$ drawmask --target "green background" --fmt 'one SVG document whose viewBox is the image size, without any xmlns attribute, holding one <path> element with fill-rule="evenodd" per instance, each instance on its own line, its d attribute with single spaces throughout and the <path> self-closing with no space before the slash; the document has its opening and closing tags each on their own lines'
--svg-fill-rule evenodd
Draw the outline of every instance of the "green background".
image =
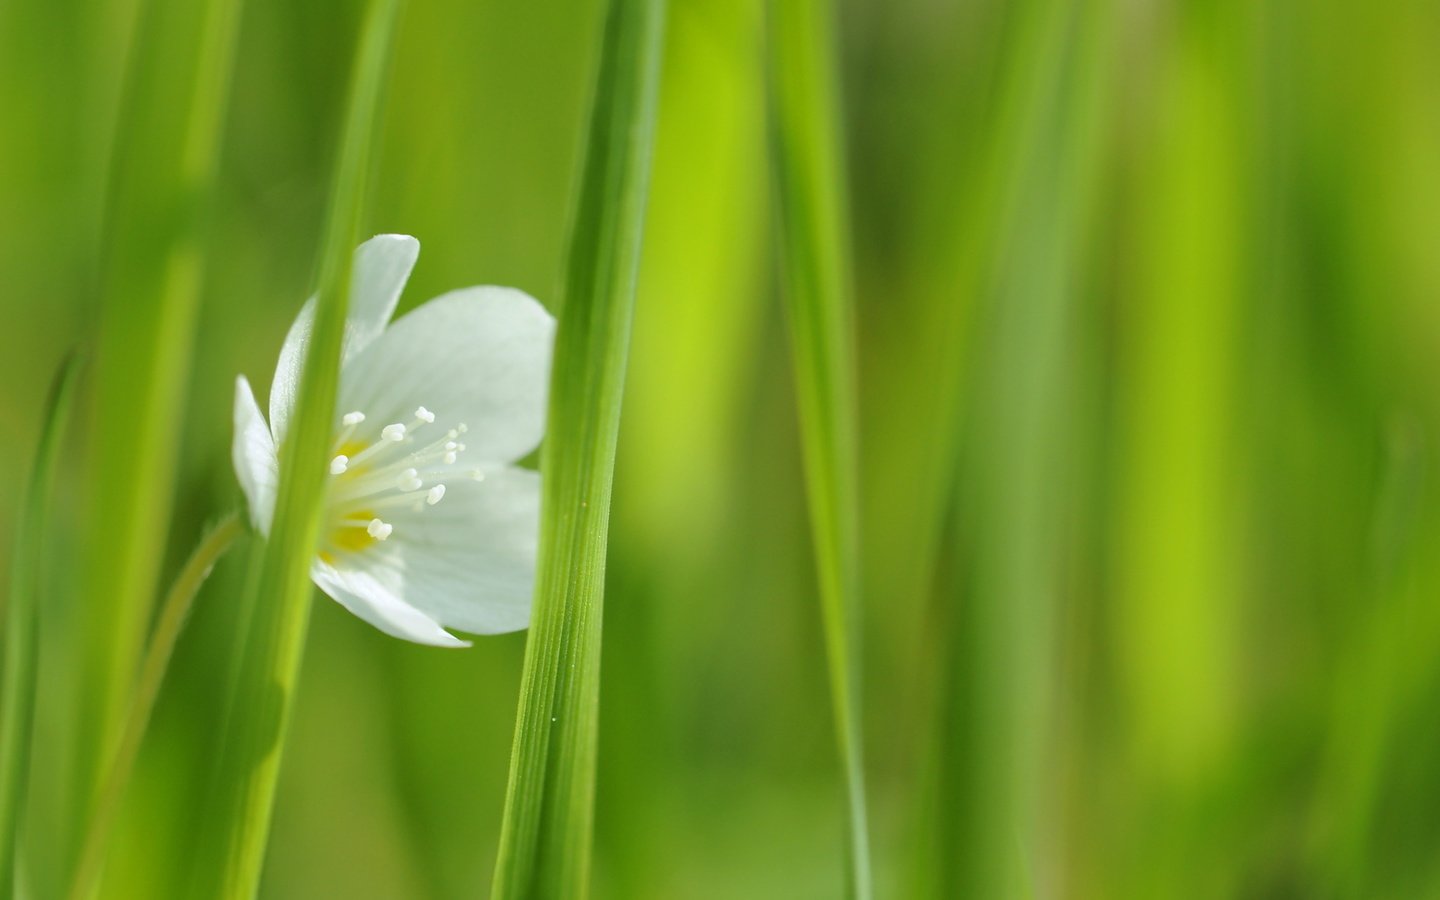
<svg viewBox="0 0 1440 900">
<path fill-rule="evenodd" d="M 1440 504 L 1440 6 L 1415 0 L 849 2 L 837 8 L 852 221 L 861 425 L 864 732 L 879 896 L 954 897 L 990 855 L 1024 851 L 1027 894 L 1084 897 L 1440 897 Z M 841 893 L 844 828 L 767 181 L 759 0 L 676 0 L 671 4 L 649 213 L 616 478 L 605 628 L 594 895 L 604 898 L 834 897 Z M 489 889 L 525 636 L 486 639 L 460 653 L 410 646 L 382 635 L 318 597 L 278 797 L 263 894 L 268 897 L 475 897 Z M 594 2 L 473 3 L 410 0 L 403 14 L 365 230 L 415 234 L 423 248 L 401 310 L 456 286 L 513 284 L 555 305 L 601 8 Z M 284 331 L 309 292 L 359 4 L 249 0 L 244 7 L 186 409 L 163 583 L 209 519 L 240 502 L 228 459 L 233 376 L 247 373 L 263 398 Z M 8 547 L 51 373 L 71 345 L 95 339 L 107 177 L 136 3 L 11 0 L 0 8 L 0 547 Z M 104 896 L 179 896 L 214 734 L 245 549 L 218 567 L 182 641 L 121 819 Z M 70 437 L 48 549 L 36 755 L 23 857 L 36 897 L 57 892 L 72 841 L 80 656 L 96 637 L 82 570 L 95 551 L 86 472 L 109 449 L 86 442 L 94 403 Z"/>
</svg>

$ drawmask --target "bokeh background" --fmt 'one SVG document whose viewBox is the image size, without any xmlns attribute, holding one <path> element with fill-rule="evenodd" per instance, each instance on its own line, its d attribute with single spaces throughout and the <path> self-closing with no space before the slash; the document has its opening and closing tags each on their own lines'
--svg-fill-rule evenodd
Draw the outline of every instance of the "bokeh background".
<svg viewBox="0 0 1440 900">
<path fill-rule="evenodd" d="M 986 896 L 988 858 L 1023 852 L 1029 893 L 1067 897 L 1440 897 L 1440 504 L 1440 6 L 1419 0 L 896 0 L 838 6 L 857 293 L 863 504 L 863 708 L 878 891 L 884 897 Z M 760 0 L 676 0 L 671 5 L 650 209 L 616 482 L 606 612 L 594 895 L 607 898 L 839 897 L 843 822 L 767 188 Z M 262 894 L 270 898 L 485 896 L 500 822 L 524 634 L 488 639 L 461 653 L 412 646 L 384 637 L 321 596 L 315 605 Z M 416 234 L 423 250 L 401 310 L 451 288 L 482 282 L 519 286 L 554 306 L 599 21 L 596 0 L 507 3 L 409 0 L 400 31 L 367 230 Z M 247 0 L 221 157 L 218 210 L 189 378 L 163 583 L 206 521 L 240 501 L 229 464 L 231 382 L 242 371 L 264 392 L 284 332 L 309 290 L 359 3 Z M 0 14 L 0 548 L 8 548 L 49 380 L 67 348 L 96 338 L 106 184 L 137 0 L 8 0 Z M 183 638 L 123 814 L 104 895 L 178 897 L 210 756 L 244 548 L 218 567 Z M 91 406 L 72 431 L 48 550 L 39 731 L 24 859 L 37 897 L 55 895 L 73 849 L 74 763 L 86 732 L 75 711 L 96 597 L 79 574 L 103 537 L 89 530 L 92 461 Z"/>
</svg>

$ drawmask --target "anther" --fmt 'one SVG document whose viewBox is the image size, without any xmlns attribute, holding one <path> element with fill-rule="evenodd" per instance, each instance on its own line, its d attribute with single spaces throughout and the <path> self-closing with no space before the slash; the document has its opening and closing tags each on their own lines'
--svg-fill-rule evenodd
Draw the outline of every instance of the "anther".
<svg viewBox="0 0 1440 900">
<path fill-rule="evenodd" d="M 463 423 L 458 423 L 455 429 L 458 433 L 466 433 L 468 430 L 468 426 Z"/>
<path fill-rule="evenodd" d="M 428 424 L 435 422 L 435 414 L 423 406 L 419 406 L 416 410 L 414 414 L 416 418 Z"/>
<path fill-rule="evenodd" d="M 361 423 L 365 420 L 365 415 L 359 411 L 353 411 L 345 414 L 342 418 L 342 425 L 351 426 Z"/>
<path fill-rule="evenodd" d="M 374 518 L 369 523 L 366 530 L 371 537 L 378 541 L 384 541 L 389 537 L 393 530 L 393 526 L 384 522 L 378 518 Z"/>
<path fill-rule="evenodd" d="M 442 457 L 444 463 L 448 465 L 453 464 L 457 461 L 457 453 L 453 450 L 447 450 Z"/>
<path fill-rule="evenodd" d="M 398 485 L 402 490 L 409 491 L 414 491 L 419 489 L 424 485 L 418 475 L 418 471 L 414 468 L 407 468 L 402 472 L 398 481 Z"/>
<path fill-rule="evenodd" d="M 484 472 L 479 469 L 474 469 L 470 473 L 472 480 L 479 482 L 484 480 L 485 476 Z"/>
<path fill-rule="evenodd" d="M 382 429 L 381 436 L 383 440 L 394 442 L 399 442 L 405 439 L 406 429 L 404 425 L 399 423 L 395 423 L 386 426 Z"/>
<path fill-rule="evenodd" d="M 426 503 L 432 506 L 436 505 L 444 497 L 446 490 L 445 484 L 437 484 L 431 488 L 426 497 Z"/>
<path fill-rule="evenodd" d="M 348 467 L 349 459 L 346 455 L 342 454 L 337 456 L 330 462 L 329 469 L 330 474 L 335 475 L 339 475 L 345 473 Z"/>
</svg>

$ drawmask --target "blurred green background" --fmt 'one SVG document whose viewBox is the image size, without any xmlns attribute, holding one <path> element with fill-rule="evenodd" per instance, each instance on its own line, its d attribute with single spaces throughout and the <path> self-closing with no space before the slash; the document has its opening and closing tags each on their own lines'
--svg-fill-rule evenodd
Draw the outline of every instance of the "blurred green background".
<svg viewBox="0 0 1440 900">
<path fill-rule="evenodd" d="M 1085 0 L 847 0 L 837 8 L 854 226 L 862 426 L 864 719 L 878 895 L 891 897 L 1027 894 L 1070 897 L 1440 897 L 1440 515 L 1435 476 L 1440 403 L 1440 6 L 1418 0 Z M 609 898 L 839 897 L 844 828 L 767 188 L 760 0 L 676 0 L 671 4 L 652 192 L 615 491 L 604 652 L 594 895 Z M 387 639 L 322 596 L 316 601 L 265 877 L 264 897 L 477 897 L 489 890 L 525 635 L 488 639 L 453 653 Z M 401 310 L 458 285 L 513 284 L 554 306 L 601 6 L 593 0 L 515 4 L 410 0 L 400 28 L 367 230 L 416 234 L 423 248 Z M 283 334 L 309 289 L 359 2 L 244 4 L 210 257 L 194 344 L 162 583 L 175 571 L 204 522 L 240 502 L 229 460 L 232 378 L 243 371 L 263 396 Z M 17 504 L 54 369 L 70 345 L 96 339 L 107 179 L 136 0 L 9 0 L 0 9 L 0 549 L 7 568 Z M 244 550 L 219 566 L 181 642 L 111 853 L 105 897 L 179 896 L 216 724 Z M 96 550 L 85 473 L 110 448 L 87 443 L 93 407 L 71 433 L 48 556 L 37 749 L 23 859 L 37 898 L 58 892 L 73 839 L 74 769 L 86 731 L 75 712 L 95 603 L 80 574 Z M 1019 851 L 1024 886 L 1001 887 L 985 872 Z"/>
</svg>

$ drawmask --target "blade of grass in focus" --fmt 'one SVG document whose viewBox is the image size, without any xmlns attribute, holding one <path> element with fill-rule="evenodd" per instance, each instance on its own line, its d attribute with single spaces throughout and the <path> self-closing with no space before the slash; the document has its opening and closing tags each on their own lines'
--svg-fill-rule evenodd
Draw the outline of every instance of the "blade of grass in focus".
<svg viewBox="0 0 1440 900">
<path fill-rule="evenodd" d="M 296 687 L 308 621 L 312 589 L 309 574 L 318 535 L 326 456 L 330 444 L 341 348 L 351 286 L 352 254 L 357 243 L 377 115 L 399 13 L 399 0 L 373 0 L 368 6 L 352 71 L 350 91 L 321 249 L 316 312 L 296 405 L 280 455 L 279 485 L 268 545 L 257 560 L 245 601 L 251 615 L 230 696 L 225 739 L 214 771 L 213 794 L 195 877 L 195 897 L 252 898 L 258 889 L 288 717 Z"/>
<path fill-rule="evenodd" d="M 211 0 L 192 3 L 145 2 L 141 7 L 112 162 L 101 273 L 91 488 L 94 507 L 84 634 L 87 691 L 76 779 L 79 824 L 86 818 L 96 777 L 118 734 L 145 640 L 168 531 L 186 391 L 207 246 L 207 229 L 232 71 L 241 0 Z"/>
<path fill-rule="evenodd" d="M 766 36 L 769 128 L 782 257 L 783 287 L 789 313 L 806 477 L 838 751 L 843 771 L 848 811 L 849 896 L 867 898 L 872 892 L 859 705 L 858 644 L 860 564 L 854 325 L 848 256 L 849 228 L 832 45 L 834 24 L 827 0 L 776 0 L 769 5 Z"/>
<path fill-rule="evenodd" d="M 916 873 L 918 897 L 1016 897 L 1051 894 L 1051 884 L 1063 884 L 1053 794 L 1054 679 L 1068 492 L 1071 392 L 1075 391 L 1073 335 L 1077 308 L 1083 296 L 1082 264 L 1100 163 L 1110 0 L 1072 4 L 1047 0 L 1023 10 L 1003 80 L 993 165 L 997 178 L 988 248 L 968 244 L 965 250 L 989 261 L 963 289 L 979 291 L 973 368 L 966 382 L 967 437 L 958 448 L 954 514 L 959 551 L 951 556 L 957 583 L 947 598 L 936 677 L 943 697 L 935 749 L 932 814 L 921 826 L 928 846 Z"/>
<path fill-rule="evenodd" d="M 43 587 L 41 573 L 55 471 L 60 449 L 60 434 L 69 418 L 75 386 L 82 364 L 82 356 L 73 350 L 57 373 L 47 405 L 46 416 L 28 482 L 22 494 L 10 580 L 10 593 L 4 609 L 4 656 L 0 687 L 0 899 L 15 897 L 16 889 L 18 836 L 25 802 L 38 665 L 38 607 Z"/>
<path fill-rule="evenodd" d="M 540 459 L 544 479 L 539 566 L 493 890 L 495 898 L 583 897 L 588 890 L 594 798 L 604 574 L 613 471 L 650 169 L 664 20 L 664 0 L 611 0 L 604 25 L 596 85 L 560 309 L 546 438 Z"/>
</svg>

